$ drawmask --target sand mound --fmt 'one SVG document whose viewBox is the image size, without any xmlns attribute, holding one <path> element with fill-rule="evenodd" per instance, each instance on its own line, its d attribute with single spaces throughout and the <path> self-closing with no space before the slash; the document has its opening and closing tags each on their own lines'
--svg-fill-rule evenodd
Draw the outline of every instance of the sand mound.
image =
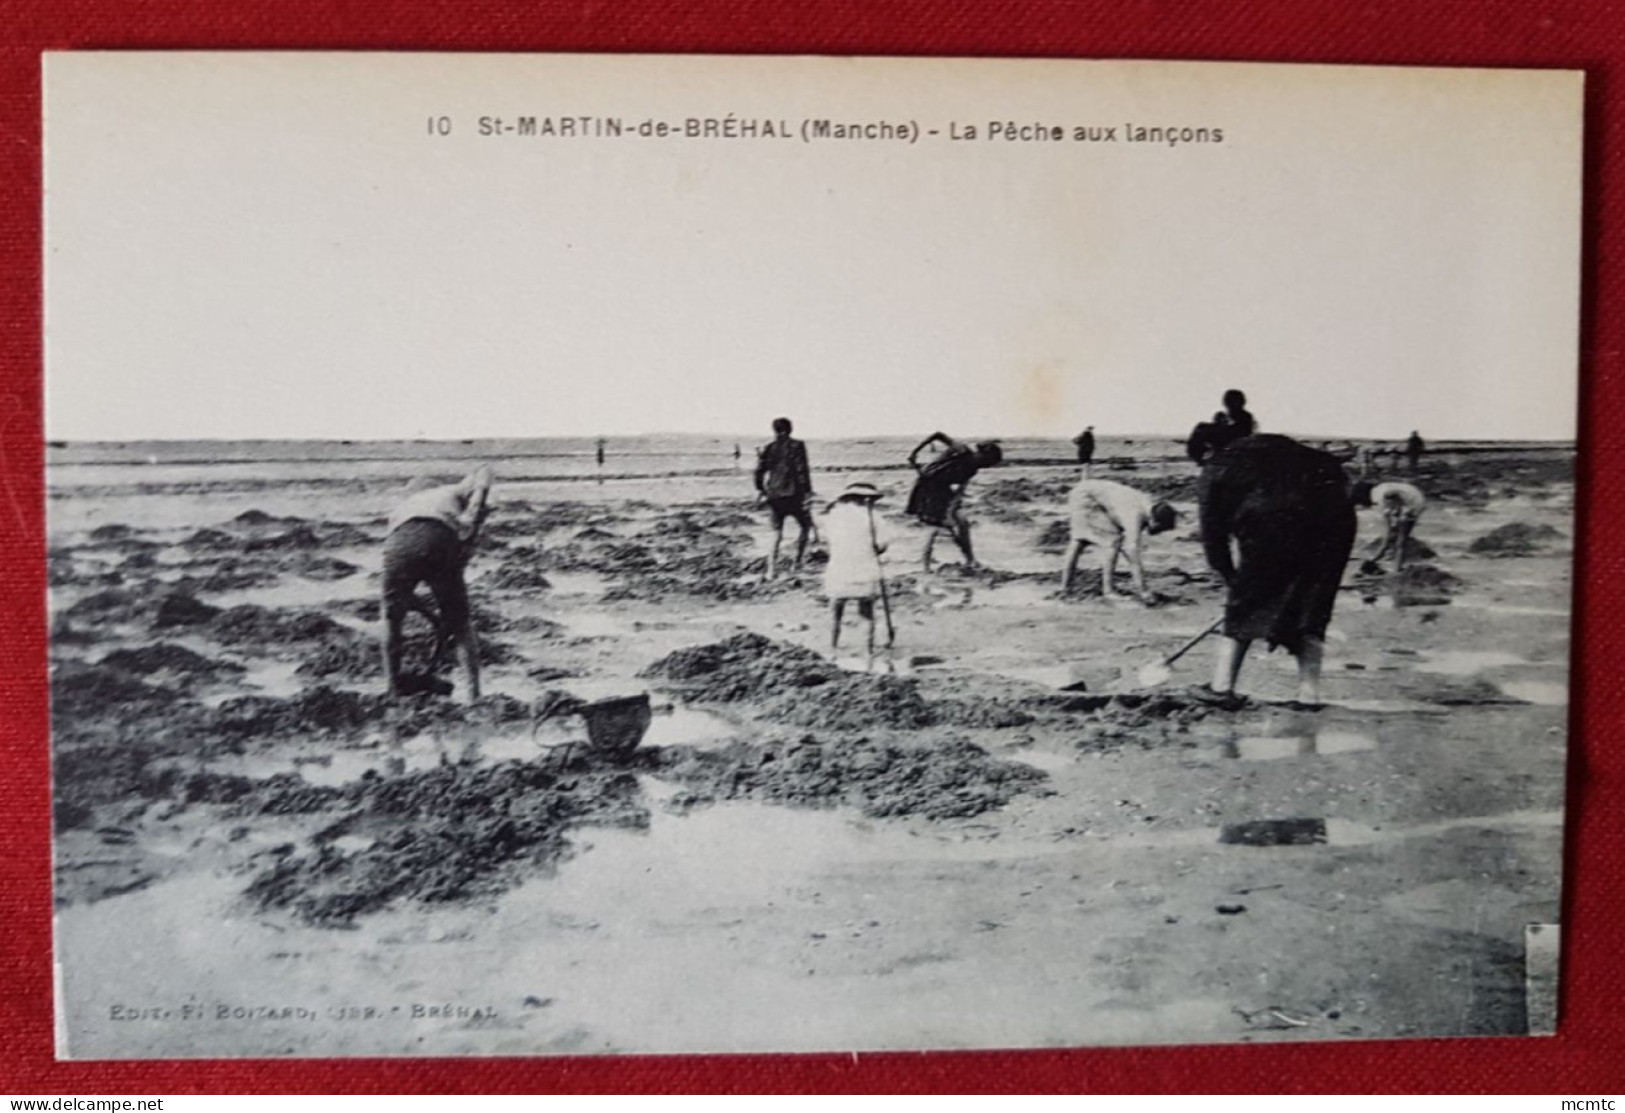
<svg viewBox="0 0 1625 1113">
<path fill-rule="evenodd" d="M 626 541 L 596 527 L 583 530 L 567 542 L 541 550 L 513 551 L 509 559 L 530 558 L 536 570 L 568 572 L 594 572 L 616 581 L 604 594 L 605 601 L 635 600 L 660 601 L 669 598 L 698 598 L 727 601 L 773 596 L 792 589 L 785 580 L 762 583 L 765 559 L 749 554 L 749 536 L 720 530 L 715 523 L 735 520 L 737 511 L 688 509 L 664 516 Z"/>
<path fill-rule="evenodd" d="M 253 604 L 243 604 L 221 612 L 209 623 L 209 633 L 223 644 L 265 649 L 287 644 L 316 641 L 345 641 L 358 639 L 361 635 L 318 611 L 273 609 Z"/>
<path fill-rule="evenodd" d="M 173 592 L 160 598 L 154 612 L 152 624 L 157 629 L 198 626 L 211 622 L 222 614 L 218 608 L 202 603 L 187 593 Z"/>
<path fill-rule="evenodd" d="M 116 570 L 92 571 L 81 567 L 70 551 L 53 547 L 48 553 L 47 563 L 48 583 L 50 587 L 79 586 L 106 587 L 123 585 L 124 576 Z"/>
<path fill-rule="evenodd" d="M 63 617 L 73 621 L 93 625 L 124 625 L 150 622 L 154 628 L 162 629 L 207 624 L 220 613 L 217 609 L 201 602 L 185 592 L 169 592 L 154 599 L 150 592 L 124 588 L 110 588 L 84 597 L 63 612 Z"/>
<path fill-rule="evenodd" d="M 251 538 L 243 543 L 244 552 L 270 552 L 292 550 L 308 550 L 321 547 L 322 541 L 308 525 L 301 524 L 283 532 L 261 537 Z"/>
<path fill-rule="evenodd" d="M 383 671 L 380 643 L 370 639 L 347 639 L 323 642 L 303 656 L 295 671 L 301 677 L 325 680 L 363 681 L 382 679 Z M 403 659 L 410 657 L 411 653 L 403 653 Z"/>
<path fill-rule="evenodd" d="M 370 531 L 350 522 L 322 523 L 318 536 L 323 546 L 331 548 L 359 548 L 379 545 L 383 540 L 382 535 Z"/>
<path fill-rule="evenodd" d="M 1535 555 L 1548 543 L 1564 540 L 1564 536 L 1556 529 L 1546 524 L 1532 525 L 1522 522 L 1510 522 L 1476 539 L 1469 545 L 1469 552 L 1479 555 L 1502 557 L 1519 557 Z"/>
<path fill-rule="evenodd" d="M 1189 473 L 1166 475 L 1142 478 L 1136 478 L 1131 485 L 1149 495 L 1154 499 L 1172 502 L 1196 502 L 1198 475 L 1194 470 Z"/>
<path fill-rule="evenodd" d="M 246 669 L 236 662 L 208 658 L 186 647 L 167 642 L 160 642 L 132 649 L 119 649 L 108 653 L 98 663 L 101 667 L 113 669 L 137 676 L 157 676 L 186 682 L 196 679 L 211 679 L 224 674 L 242 674 Z"/>
<path fill-rule="evenodd" d="M 671 680 L 693 685 L 689 690 L 693 698 L 717 702 L 762 699 L 788 689 L 811 687 L 826 684 L 843 675 L 840 669 L 809 649 L 772 640 L 756 633 L 740 633 L 721 642 L 679 649 L 644 669 L 639 676 Z"/>
<path fill-rule="evenodd" d="M 1053 502 L 1062 501 L 1078 479 L 1078 474 L 1068 474 L 1040 479 L 1023 476 L 999 479 L 980 485 L 979 492 L 982 500 L 988 503 L 1012 503 Z"/>
<path fill-rule="evenodd" d="M 271 585 L 280 577 L 275 567 L 257 563 L 252 564 L 233 558 L 226 558 L 212 564 L 198 562 L 188 566 L 199 568 L 203 575 L 187 574 L 171 586 L 176 590 L 187 593 L 238 591 Z"/>
<path fill-rule="evenodd" d="M 873 817 L 916 815 L 937 819 L 977 815 L 1005 804 L 1018 793 L 1034 791 L 1048 776 L 1029 765 L 995 759 L 980 747 L 963 740 L 945 739 L 921 747 L 901 747 L 861 738 L 823 742 L 809 735 L 795 741 L 766 745 L 736 742 L 719 751 L 670 746 L 655 752 L 662 776 L 683 784 L 689 791 L 673 803 L 679 808 L 738 798 L 812 807 L 852 806 Z"/>
<path fill-rule="evenodd" d="M 333 600 L 323 604 L 323 609 L 330 612 L 347 616 L 363 622 L 379 622 L 382 610 L 380 600 L 374 597 Z"/>
<path fill-rule="evenodd" d="M 167 703 L 179 698 L 177 692 L 147 683 L 115 668 L 65 660 L 52 666 L 50 683 L 52 713 L 55 720 L 70 719 L 82 716 L 126 712 L 130 704 Z"/>
<path fill-rule="evenodd" d="M 235 537 L 221 530 L 208 528 L 198 530 L 180 542 L 182 547 L 192 551 L 216 551 L 237 548 L 239 543 Z"/>
<path fill-rule="evenodd" d="M 1409 697 L 1445 706 L 1521 705 L 1527 701 L 1508 695 L 1495 685 L 1481 678 L 1419 677 L 1408 682 L 1404 690 Z"/>
<path fill-rule="evenodd" d="M 541 570 L 531 554 L 513 554 L 481 577 L 481 585 L 499 590 L 534 592 L 550 590 L 552 583 Z"/>
<path fill-rule="evenodd" d="M 306 678 L 362 682 L 382 679 L 383 669 L 380 640 L 340 626 L 343 635 L 316 639 L 316 644 L 303 652 L 295 674 Z M 409 672 L 427 669 L 436 646 L 435 637 L 427 622 L 410 614 L 403 626 L 402 667 Z M 489 635 L 480 635 L 477 639 L 481 666 L 508 665 L 523 659 L 510 645 Z M 436 665 L 435 675 L 443 675 L 452 671 L 456 664 L 454 652 L 448 651 Z"/>
<path fill-rule="evenodd" d="M 1353 581 L 1355 588 L 1364 593 L 1367 601 L 1374 601 L 1378 594 L 1390 593 L 1399 606 L 1440 606 L 1449 604 L 1457 591 L 1464 585 L 1462 580 L 1445 570 L 1427 562 L 1408 564 L 1402 571 L 1388 572 L 1380 565 L 1369 561 L 1361 566 Z"/>
<path fill-rule="evenodd" d="M 1407 563 L 1415 561 L 1436 559 L 1438 554 L 1431 546 L 1417 538 L 1413 536 L 1407 538 L 1405 549 Z M 1380 551 L 1383 543 L 1382 538 L 1375 538 L 1367 547 L 1367 552 L 1374 555 Z"/>
<path fill-rule="evenodd" d="M 500 726 L 529 721 L 529 708 L 518 700 L 502 695 L 489 696 L 473 707 L 426 695 L 391 700 L 381 692 L 365 693 L 316 684 L 289 698 L 249 695 L 227 700 L 214 710 L 210 723 L 215 731 L 238 738 L 307 736 L 352 737 L 371 727 L 389 727 L 402 737 L 459 726 Z"/>
<path fill-rule="evenodd" d="M 1038 536 L 1035 545 L 1040 551 L 1057 552 L 1064 550 L 1070 541 L 1070 523 L 1063 519 L 1054 520 L 1042 530 Z"/>
<path fill-rule="evenodd" d="M 698 702 L 751 703 L 762 718 L 832 731 L 861 731 L 879 729 L 915 730 L 942 725 L 997 728 L 1019 726 L 1031 721 L 1030 713 L 1016 703 L 971 697 L 929 701 L 921 694 L 917 679 L 846 672 L 812 651 L 751 633 L 742 633 L 718 643 L 680 649 L 646 668 L 640 676 L 673 681 L 682 688 L 685 699 Z"/>
<path fill-rule="evenodd" d="M 318 685 L 287 699 L 269 696 L 247 695 L 224 701 L 215 711 L 212 724 L 222 733 L 245 737 L 351 734 L 383 717 L 388 702 L 382 694 L 365 694 Z"/>
<path fill-rule="evenodd" d="M 265 908 L 288 908 L 309 922 L 337 926 L 398 900 L 442 902 L 503 891 L 528 873 L 551 864 L 567 851 L 566 830 L 581 823 L 641 827 L 649 821 L 634 777 L 624 771 L 608 770 L 559 775 L 532 764 L 511 762 L 492 767 L 445 767 L 401 777 L 365 779 L 343 790 L 311 791 L 302 785 L 271 785 L 242 803 L 261 812 L 340 810 L 346 813 L 316 837 L 316 851 L 300 856 L 288 846 L 273 854 L 278 860 L 253 881 L 247 894 Z M 374 840 L 362 849 L 342 850 L 332 841 L 343 835 Z"/>
<path fill-rule="evenodd" d="M 1125 740 L 1135 740 L 1146 745 L 1158 744 L 1195 723 L 1226 710 L 1203 693 L 1176 690 L 1109 694 L 1047 695 L 1029 698 L 1027 705 L 1037 710 L 1063 713 L 1081 720 L 1081 729 L 1073 741 L 1076 748 L 1084 750 L 1108 750 L 1120 747 Z M 1247 705 L 1243 699 L 1238 707 Z"/>
<path fill-rule="evenodd" d="M 276 517 L 254 507 L 239 514 L 231 520 L 231 524 L 253 528 L 260 528 L 272 526 L 296 526 L 304 523 L 303 519 L 296 517 Z"/>
<path fill-rule="evenodd" d="M 63 612 L 65 618 L 89 624 L 119 624 L 132 622 L 144 617 L 145 603 L 143 596 L 131 590 L 120 588 L 109 588 L 81 598 Z"/>
<path fill-rule="evenodd" d="M 326 556 L 312 556 L 298 563 L 295 567 L 297 574 L 303 578 L 320 582 L 329 582 L 348 578 L 360 570 L 357 565 L 337 558 Z"/>
</svg>

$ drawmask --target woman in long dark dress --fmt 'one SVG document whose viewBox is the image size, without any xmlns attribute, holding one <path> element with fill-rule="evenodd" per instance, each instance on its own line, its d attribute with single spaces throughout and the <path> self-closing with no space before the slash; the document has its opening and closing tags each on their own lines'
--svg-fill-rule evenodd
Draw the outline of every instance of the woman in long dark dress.
<svg viewBox="0 0 1625 1113">
<path fill-rule="evenodd" d="M 929 527 L 922 558 L 923 570 L 930 573 L 935 542 L 939 531 L 946 531 L 960 550 L 968 567 L 978 568 L 971 541 L 971 527 L 961 511 L 964 487 L 983 468 L 997 465 L 1002 459 L 1002 449 L 995 441 L 973 444 L 957 441 L 940 431 L 932 434 L 917 445 L 908 458 L 918 475 L 905 509 L 907 513 Z M 920 464 L 920 454 L 934 444 L 942 445 L 942 450 L 931 462 Z"/>
<path fill-rule="evenodd" d="M 1200 527 L 1207 561 L 1228 585 L 1223 631 L 1211 689 L 1230 698 L 1249 644 L 1262 637 L 1272 649 L 1282 645 L 1297 658 L 1299 669 L 1298 702 L 1316 707 L 1320 702 L 1319 683 L 1326 631 L 1356 533 L 1356 517 L 1339 460 L 1279 435 L 1257 435 L 1233 441 L 1206 463 L 1198 485 Z"/>
</svg>

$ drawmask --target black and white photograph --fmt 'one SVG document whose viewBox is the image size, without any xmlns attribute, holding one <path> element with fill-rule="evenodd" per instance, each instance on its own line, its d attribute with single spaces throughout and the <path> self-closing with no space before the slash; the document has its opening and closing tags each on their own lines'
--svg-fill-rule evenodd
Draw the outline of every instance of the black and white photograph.
<svg viewBox="0 0 1625 1113">
<path fill-rule="evenodd" d="M 1568 71 L 915 58 L 84 52 L 44 58 L 45 368 L 57 1047 L 61 1058 L 512 1056 L 1022 1048 L 1530 1035 L 1557 1033 L 1574 550 L 1582 75 Z"/>
</svg>

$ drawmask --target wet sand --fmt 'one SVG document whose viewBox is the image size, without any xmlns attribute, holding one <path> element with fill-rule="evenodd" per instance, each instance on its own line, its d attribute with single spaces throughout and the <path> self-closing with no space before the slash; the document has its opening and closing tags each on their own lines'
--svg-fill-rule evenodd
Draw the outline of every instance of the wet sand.
<svg viewBox="0 0 1625 1113">
<path fill-rule="evenodd" d="M 275 477 L 218 490 L 181 483 L 84 489 L 53 499 L 51 552 L 59 954 L 65 1050 L 76 1057 L 493 1054 L 1019 1046 L 1518 1033 L 1526 1029 L 1524 926 L 1557 921 L 1567 698 L 1573 455 L 1527 450 L 1430 458 L 1420 482 L 1436 496 L 1416 533 L 1436 554 L 1403 582 L 1349 569 L 1328 644 L 1324 711 L 1293 710 L 1293 662 L 1255 653 L 1242 674 L 1248 707 L 1219 711 L 1188 696 L 1210 665 L 1200 647 L 1154 692 L 1135 688 L 1135 672 L 1207 625 L 1221 602 L 1188 518 L 1147 545 L 1155 607 L 1101 600 L 1088 554 L 1075 596 L 1058 596 L 1058 522 L 1074 468 L 1027 465 L 983 473 L 969 503 L 987 573 L 918 570 L 919 532 L 901 521 L 903 474 L 879 472 L 898 645 L 872 673 L 848 650 L 831 659 L 816 573 L 764 585 L 765 525 L 736 476 L 505 484 L 469 577 L 483 634 L 487 699 L 472 711 L 428 694 L 392 705 L 380 698 L 375 599 L 383 518 L 398 488 L 372 477 L 312 488 Z M 626 763 L 593 755 L 578 717 L 533 723 L 537 701 L 645 693 L 670 706 Z M 1191 510 L 1192 470 L 1173 461 L 1103 474 L 1156 490 Z M 426 658 L 427 628 L 415 626 L 412 653 Z M 1360 548 L 1381 525 L 1365 511 Z"/>
</svg>

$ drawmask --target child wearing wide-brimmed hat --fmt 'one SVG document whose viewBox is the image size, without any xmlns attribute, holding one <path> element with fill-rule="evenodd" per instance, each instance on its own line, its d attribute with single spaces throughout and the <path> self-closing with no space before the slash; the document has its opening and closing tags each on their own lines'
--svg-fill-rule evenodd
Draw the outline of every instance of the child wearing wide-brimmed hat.
<svg viewBox="0 0 1625 1113">
<path fill-rule="evenodd" d="M 866 622 L 866 645 L 871 656 L 875 648 L 875 600 L 884 590 L 881 556 L 887 547 L 879 541 L 874 514 L 874 505 L 882 495 L 871 483 L 851 483 L 827 509 L 823 534 L 829 557 L 824 576 L 825 594 L 830 601 L 832 618 L 831 648 L 838 648 L 846 601 L 857 600 L 859 616 Z"/>
</svg>

